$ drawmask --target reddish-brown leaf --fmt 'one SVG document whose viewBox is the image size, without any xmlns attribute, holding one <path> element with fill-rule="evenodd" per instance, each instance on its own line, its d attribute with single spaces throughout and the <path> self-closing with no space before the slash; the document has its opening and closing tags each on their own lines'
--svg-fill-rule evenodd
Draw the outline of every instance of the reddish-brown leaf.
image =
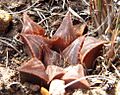
<svg viewBox="0 0 120 95">
<path fill-rule="evenodd" d="M 23 26 L 22 33 L 27 34 L 31 34 L 44 36 L 45 32 L 45 30 L 39 25 L 30 18 L 27 14 L 28 13 L 24 13 L 23 16 Z"/>
<path fill-rule="evenodd" d="M 80 63 L 84 65 L 84 66 L 88 68 L 92 68 L 94 66 L 94 62 L 96 58 L 97 58 L 100 53 L 100 49 L 101 50 L 103 45 L 105 42 L 106 41 L 102 41 L 97 39 L 93 37 L 88 37 L 82 36 L 80 37 L 79 37 L 73 42 L 65 49 L 63 51 L 64 60 L 69 64 L 75 64 Z"/>
<path fill-rule="evenodd" d="M 21 80 L 24 81 L 28 81 L 40 84 L 42 81 L 47 82 L 48 81 L 48 77 L 46 73 L 45 72 L 45 68 L 41 61 L 36 58 L 33 58 L 27 62 L 23 63 L 22 66 L 21 65 L 18 69 L 18 71 L 20 71 L 21 76 Z"/>
<path fill-rule="evenodd" d="M 85 38 L 85 36 L 81 36 L 83 37 L 79 37 L 74 41 L 66 48 L 64 49 L 62 55 L 63 53 L 64 60 L 66 63 L 75 65 L 76 64 L 80 63 L 79 56 L 79 54 L 83 45 Z"/>
<path fill-rule="evenodd" d="M 97 39 L 93 37 L 89 37 L 89 36 L 85 38 L 83 46 L 81 50 L 79 58 L 80 58 L 81 62 L 85 67 L 90 68 L 94 67 L 94 63 L 95 59 L 99 56 L 100 52 L 102 49 L 102 47 L 105 42 L 106 41 L 102 41 Z"/>
<path fill-rule="evenodd" d="M 71 82 L 77 79 L 81 78 L 85 76 L 84 71 L 84 69 L 82 65 L 80 64 L 79 64 L 75 66 L 70 66 L 65 69 L 66 71 L 65 75 L 61 78 L 65 81 L 66 84 Z M 77 82 L 70 86 L 70 88 L 78 88 L 87 89 L 91 86 L 90 85 L 86 79 L 85 79 L 83 80 L 82 80 L 78 82 Z M 68 88 L 69 88 L 69 87 L 68 86 Z"/>
<path fill-rule="evenodd" d="M 65 73 L 64 69 L 61 67 L 60 67 L 53 65 L 48 65 L 46 71 L 47 75 L 48 73 L 49 78 L 49 82 L 51 82 L 51 80 L 56 79 L 60 79 Z"/>
<path fill-rule="evenodd" d="M 55 51 L 51 50 L 49 47 L 45 46 L 44 45 L 43 54 L 44 56 L 43 61 L 45 65 L 53 65 L 62 66 L 63 65 L 63 61 L 61 55 Z"/>
<path fill-rule="evenodd" d="M 64 18 L 63 21 L 58 29 L 55 33 L 52 38 L 53 42 L 53 49 L 57 50 L 58 51 L 62 50 L 68 46 L 76 37 L 75 32 L 74 34 L 73 26 L 71 18 L 71 14 L 68 12 Z"/>
<path fill-rule="evenodd" d="M 38 35 L 24 34 L 21 35 L 22 41 L 23 41 L 26 48 L 25 49 L 29 56 L 30 54 L 31 57 L 35 57 L 41 60 L 42 60 L 42 52 L 43 46 L 46 46 L 51 47 L 50 43 L 51 43 L 49 39 L 43 37 Z"/>
</svg>

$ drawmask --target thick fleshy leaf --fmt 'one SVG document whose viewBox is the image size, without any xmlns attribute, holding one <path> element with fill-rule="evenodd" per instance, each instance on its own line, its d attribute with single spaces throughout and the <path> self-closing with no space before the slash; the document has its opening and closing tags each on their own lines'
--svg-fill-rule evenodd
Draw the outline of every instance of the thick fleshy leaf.
<svg viewBox="0 0 120 95">
<path fill-rule="evenodd" d="M 88 37 L 82 36 L 80 37 L 79 37 L 66 48 L 63 50 L 63 54 L 65 62 L 67 62 L 69 64 L 75 64 L 80 63 L 84 65 L 85 67 L 90 68 L 94 67 L 94 63 L 95 59 L 99 56 L 100 52 L 100 49 L 101 51 L 103 45 L 105 42 L 106 41 L 102 41 L 97 39 L 93 37 Z"/>
<path fill-rule="evenodd" d="M 80 53 L 80 57 L 79 55 L 81 62 L 85 67 L 90 68 L 94 67 L 94 62 L 96 58 L 100 55 L 100 51 L 102 50 L 102 47 L 105 42 L 106 41 L 102 41 L 97 39 L 93 37 L 88 37 L 90 36 L 86 37 L 82 48 Z"/>
<path fill-rule="evenodd" d="M 39 25 L 30 18 L 27 14 L 28 13 L 24 13 L 23 16 L 23 24 L 22 33 L 27 34 L 31 34 L 44 36 L 45 32 L 45 30 Z"/>
<path fill-rule="evenodd" d="M 22 41 L 23 41 L 26 48 L 25 49 L 29 56 L 30 54 L 31 57 L 35 57 L 41 60 L 42 60 L 42 54 L 43 46 L 46 46 L 51 47 L 50 43 L 51 43 L 49 39 L 43 37 L 38 35 L 24 34 L 21 35 Z"/>
<path fill-rule="evenodd" d="M 62 53 L 64 58 L 64 61 L 69 64 L 73 64 L 74 65 L 80 63 L 79 56 L 81 50 L 85 39 L 85 36 L 81 36 L 83 37 L 79 37 L 74 41 L 66 48 L 64 49 Z"/>
<path fill-rule="evenodd" d="M 65 73 L 64 69 L 61 67 L 60 67 L 53 65 L 48 65 L 46 71 L 47 75 L 48 73 L 49 78 L 49 82 L 51 82 L 51 80 L 56 79 L 60 79 Z"/>
<path fill-rule="evenodd" d="M 81 78 L 85 76 L 84 71 L 84 69 L 82 65 L 80 64 L 79 64 L 75 66 L 70 66 L 65 69 L 66 71 L 66 72 L 62 78 L 65 82 L 66 84 L 71 82 L 77 79 Z M 90 85 L 86 79 L 85 79 L 83 80 L 82 80 L 71 85 L 70 88 L 76 88 L 74 89 L 78 88 L 87 89 L 91 86 Z M 69 88 L 69 87 L 68 86 L 68 88 Z"/>
<path fill-rule="evenodd" d="M 21 80 L 24 81 L 29 81 L 34 83 L 38 83 L 39 85 L 39 81 L 41 84 L 42 81 L 47 82 L 48 81 L 48 77 L 45 71 L 45 68 L 41 61 L 36 58 L 33 58 L 31 59 L 27 62 L 23 63 L 18 69 L 18 71 L 20 71 L 21 76 Z"/>
<path fill-rule="evenodd" d="M 63 61 L 61 55 L 55 51 L 51 50 L 49 47 L 45 46 L 44 45 L 43 54 L 44 56 L 43 61 L 45 65 L 52 65 L 63 66 Z"/>
<path fill-rule="evenodd" d="M 68 12 L 64 18 L 63 21 L 58 29 L 55 33 L 52 38 L 53 42 L 53 49 L 57 50 L 58 51 L 62 50 L 68 46 L 76 37 L 75 33 L 74 32 L 73 26 L 71 18 L 71 14 Z"/>
<path fill-rule="evenodd" d="M 50 95 L 65 95 L 65 91 L 64 86 L 65 88 L 65 82 L 62 80 L 57 79 L 53 80 L 50 84 L 49 91 Z"/>
</svg>

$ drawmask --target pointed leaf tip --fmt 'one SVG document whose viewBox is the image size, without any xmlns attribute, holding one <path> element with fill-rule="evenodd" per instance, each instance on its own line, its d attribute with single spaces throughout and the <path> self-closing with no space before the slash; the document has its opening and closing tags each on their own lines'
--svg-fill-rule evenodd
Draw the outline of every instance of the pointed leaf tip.
<svg viewBox="0 0 120 95">
<path fill-rule="evenodd" d="M 84 69 L 82 65 L 80 64 L 79 64 L 75 66 L 70 66 L 66 68 L 65 69 L 66 72 L 62 78 L 65 82 L 67 84 L 77 79 L 81 78 L 85 76 L 84 71 Z M 76 89 L 80 88 L 83 89 L 89 89 L 90 85 L 86 79 L 82 80 L 73 84 L 68 87 L 69 90 L 69 88 Z"/>
<path fill-rule="evenodd" d="M 54 79 L 60 79 L 65 73 L 64 69 L 61 67 L 59 67 L 55 65 L 48 65 L 46 71 L 47 75 L 48 73 L 49 79 L 49 83 Z"/>
<path fill-rule="evenodd" d="M 76 37 L 75 33 L 74 33 L 72 21 L 70 12 L 67 12 L 61 24 L 55 33 L 52 38 L 53 40 L 53 47 L 54 49 L 60 51 L 58 50 L 62 50 L 68 46 Z"/>
<path fill-rule="evenodd" d="M 22 33 L 25 34 L 31 34 L 44 36 L 45 32 L 45 30 L 39 25 L 30 18 L 27 14 L 28 13 L 24 13 L 23 16 L 23 24 Z"/>
<path fill-rule="evenodd" d="M 75 40 L 67 47 L 64 49 L 62 53 L 64 58 L 65 63 L 75 65 L 81 62 L 79 59 L 79 55 L 83 45 L 85 38 L 85 36 L 80 36 L 82 37 L 79 37 Z"/>
<path fill-rule="evenodd" d="M 29 81 L 35 83 L 39 83 L 37 84 L 42 83 L 39 81 L 43 80 L 41 81 L 47 82 L 48 81 L 48 77 L 46 73 L 45 72 L 45 68 L 41 61 L 36 58 L 33 58 L 31 59 L 27 62 L 23 63 L 18 69 L 17 67 L 18 71 L 20 71 L 21 76 L 21 80 L 24 81 Z"/>
<path fill-rule="evenodd" d="M 38 35 L 24 34 L 22 34 L 21 37 L 22 41 L 23 41 L 25 46 L 25 50 L 29 56 L 38 58 L 38 59 L 42 60 L 42 56 L 43 46 L 51 47 L 51 41 L 48 39 Z"/>
</svg>

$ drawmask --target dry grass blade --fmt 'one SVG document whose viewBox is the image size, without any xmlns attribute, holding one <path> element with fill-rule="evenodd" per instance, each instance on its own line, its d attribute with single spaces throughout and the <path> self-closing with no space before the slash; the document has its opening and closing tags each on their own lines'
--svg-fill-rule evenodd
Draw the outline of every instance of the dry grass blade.
<svg viewBox="0 0 120 95">
<path fill-rule="evenodd" d="M 95 27 L 99 27 L 99 30 L 98 30 L 100 34 L 104 32 L 105 30 L 106 32 L 107 34 L 107 31 L 112 27 L 110 26 L 114 26 L 110 23 L 112 22 L 113 15 L 110 15 L 114 13 L 115 15 L 115 11 L 113 3 L 111 0 L 110 1 L 108 0 L 102 0 L 104 1 L 100 0 L 90 0 L 90 10 L 93 24 Z M 108 24 L 103 24 L 103 22 L 106 23 Z M 106 22 L 106 18 L 107 16 L 107 20 Z"/>
<path fill-rule="evenodd" d="M 50 31 L 49 30 L 48 26 L 49 28 L 48 21 L 45 19 L 47 19 L 43 13 L 38 11 L 37 12 L 37 13 L 41 19 L 41 21 L 45 21 L 43 22 L 47 29 L 46 31 Z"/>
<path fill-rule="evenodd" d="M 8 67 L 9 60 L 8 62 L 9 59 L 9 56 L 8 49 L 6 49 L 6 67 Z"/>
<path fill-rule="evenodd" d="M 25 12 L 36 5 L 40 0 L 36 0 L 32 5 L 27 8 L 23 10 L 14 12 L 10 12 L 9 14 L 14 14 L 12 15 L 16 14 L 19 14 Z"/>
<path fill-rule="evenodd" d="M 114 30 L 110 33 L 112 33 L 111 42 L 110 41 L 111 45 L 112 46 L 110 46 L 108 51 L 107 51 L 106 55 L 109 59 L 113 59 L 111 58 L 115 57 L 116 53 L 115 45 L 116 39 L 118 35 L 118 29 L 116 30 Z"/>
<path fill-rule="evenodd" d="M 72 14 L 78 18 L 83 22 L 85 23 L 85 20 L 81 17 L 70 7 L 68 9 Z"/>
<path fill-rule="evenodd" d="M 117 69 L 112 63 L 112 67 L 116 70 L 115 71 L 119 78 L 120 78 L 120 74 L 118 69 L 117 71 Z"/>
<path fill-rule="evenodd" d="M 111 24 L 111 22 L 110 11 L 107 1 L 105 0 L 106 4 L 107 11 L 108 17 L 108 24 L 107 22 L 108 25 L 106 30 L 105 31 L 106 34 L 110 28 Z"/>
<path fill-rule="evenodd" d="M 0 39 L 10 41 L 12 41 L 8 38 L 4 37 L 0 37 Z"/>
<path fill-rule="evenodd" d="M 64 9 L 66 2 L 66 0 L 62 0 L 63 2 L 62 8 Z"/>
<path fill-rule="evenodd" d="M 82 0 L 86 5 L 90 6 L 90 5 L 86 0 Z"/>
<path fill-rule="evenodd" d="M 106 80 L 110 81 L 108 80 L 115 81 L 114 79 L 104 76 L 100 75 L 92 75 L 88 76 L 82 77 L 71 82 L 65 85 L 64 88 L 64 89 L 82 80 L 93 78 L 104 80 Z M 63 88 L 60 88 L 59 90 L 60 92 Z"/>
</svg>

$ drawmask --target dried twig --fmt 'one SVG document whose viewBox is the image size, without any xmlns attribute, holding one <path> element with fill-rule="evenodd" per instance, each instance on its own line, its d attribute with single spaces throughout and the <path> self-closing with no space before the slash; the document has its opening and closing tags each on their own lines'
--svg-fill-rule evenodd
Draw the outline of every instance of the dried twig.
<svg viewBox="0 0 120 95">
<path fill-rule="evenodd" d="M 70 7 L 68 9 L 72 14 L 78 18 L 83 22 L 85 23 L 85 20 L 81 17 Z"/>
<path fill-rule="evenodd" d="M 105 80 L 106 80 L 110 81 L 108 80 L 115 81 L 114 79 L 104 76 L 100 75 L 89 75 L 91 76 L 86 76 L 73 81 L 65 85 L 64 88 L 60 88 L 59 91 L 60 91 L 78 82 L 85 79 L 94 78 Z"/>
<path fill-rule="evenodd" d="M 1 42 L 9 46 L 19 53 L 21 53 L 15 48 L 17 47 L 15 47 L 11 44 L 8 42 L 4 40 L 0 39 L 0 43 Z"/>
<path fill-rule="evenodd" d="M 116 70 L 115 71 L 119 78 L 120 78 L 120 74 L 116 67 L 111 63 L 112 67 Z"/>
<path fill-rule="evenodd" d="M 36 5 L 40 0 L 36 0 L 36 2 L 35 2 L 30 6 L 27 8 L 23 10 L 11 13 L 8 14 L 19 14 L 25 12 Z"/>
<path fill-rule="evenodd" d="M 8 66 L 9 61 L 7 60 L 9 60 L 8 53 L 8 47 L 6 50 L 6 63 L 5 61 L 6 65 L 6 69 Z"/>
</svg>

